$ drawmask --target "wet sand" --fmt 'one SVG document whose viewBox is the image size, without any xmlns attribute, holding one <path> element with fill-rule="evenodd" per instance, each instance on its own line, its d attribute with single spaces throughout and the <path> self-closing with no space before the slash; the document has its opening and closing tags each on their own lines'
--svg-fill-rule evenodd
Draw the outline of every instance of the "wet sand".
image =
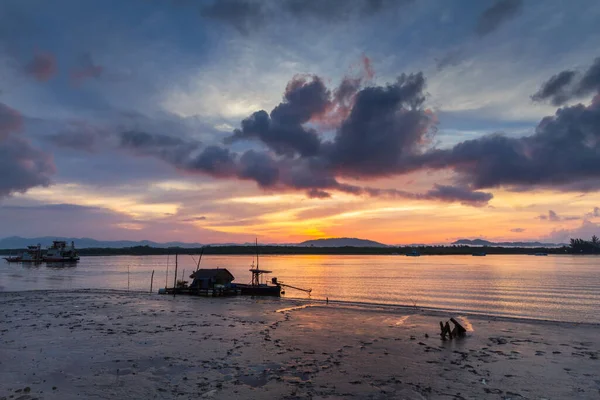
<svg viewBox="0 0 600 400">
<path fill-rule="evenodd" d="M 113 291 L 85 291 L 61 292 L 36 291 L 30 292 L 0 293 L 0 399 L 140 398 L 153 399 L 217 398 L 222 399 L 337 399 L 341 398 L 376 399 L 600 399 L 600 329 L 598 325 L 559 323 L 462 316 L 461 321 L 470 328 L 466 338 L 443 342 L 439 336 L 439 321 L 457 315 L 397 307 L 355 307 L 337 304 L 312 303 L 279 299 L 175 297 Z"/>
</svg>

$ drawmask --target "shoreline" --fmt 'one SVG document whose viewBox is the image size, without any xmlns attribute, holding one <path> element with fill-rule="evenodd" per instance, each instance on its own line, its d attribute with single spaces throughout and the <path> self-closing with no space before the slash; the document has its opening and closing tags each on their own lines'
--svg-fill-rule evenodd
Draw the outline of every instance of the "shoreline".
<svg viewBox="0 0 600 400">
<path fill-rule="evenodd" d="M 46 289 L 7 291 L 0 291 L 0 301 L 4 294 L 37 293 L 60 294 L 113 294 L 138 296 L 145 295 L 151 298 L 155 296 L 179 299 L 180 298 L 201 299 L 217 301 L 226 301 L 232 299 L 267 299 L 279 302 L 300 303 L 290 307 L 284 307 L 284 311 L 292 312 L 299 308 L 314 308 L 325 307 L 369 313 L 379 313 L 420 315 L 428 317 L 442 317 L 448 315 L 457 315 L 480 320 L 491 320 L 500 322 L 515 323 L 544 324 L 562 326 L 569 326 L 600 327 L 600 322 L 589 322 L 567 321 L 526 317 L 504 316 L 491 313 L 471 312 L 459 310 L 415 306 L 399 304 L 371 303 L 330 299 L 328 303 L 325 299 L 312 299 L 287 297 L 283 296 L 279 298 L 263 298 L 259 296 L 243 296 L 211 297 L 180 295 L 175 296 L 159 294 L 155 291 L 151 293 L 147 291 L 120 289 L 112 289 L 81 288 L 77 289 Z M 283 312 L 277 309 L 272 312 Z"/>
<path fill-rule="evenodd" d="M 549 255 L 570 255 L 575 256 L 600 255 L 596 253 L 582 253 L 569 251 L 569 247 L 509 247 L 493 246 L 487 247 L 479 246 L 456 245 L 458 246 L 399 246 L 377 247 L 311 247 L 289 246 L 260 246 L 260 256 L 319 255 L 343 255 L 356 256 L 361 255 L 376 256 L 381 255 L 406 257 L 408 253 L 417 250 L 421 256 L 443 256 L 448 255 L 471 256 L 478 253 L 483 253 L 487 255 L 528 255 L 535 256 L 535 253 L 545 253 Z M 140 246 L 138 247 L 112 248 L 78 248 L 77 250 L 80 256 L 90 257 L 111 256 L 125 256 L 188 255 L 198 255 L 202 252 L 206 255 L 246 256 L 256 254 L 256 249 L 251 246 L 212 246 L 193 248 L 157 248 Z M 0 257 L 21 252 L 26 249 L 0 249 Z"/>
<path fill-rule="evenodd" d="M 596 399 L 600 393 L 600 340 L 597 326 L 500 320 L 445 314 L 443 318 L 402 309 L 390 310 L 341 307 L 331 303 L 310 306 L 295 299 L 173 297 L 147 293 L 110 290 L 76 290 L 68 291 L 0 292 L 0 302 L 3 317 L 0 321 L 0 398 L 17 398 L 21 400 L 85 398 L 156 398 L 165 399 L 228 398 L 329 399 L 352 398 L 387 399 L 514 399 L 535 398 Z M 439 336 L 439 321 L 456 316 L 468 330 L 465 338 L 442 341 Z"/>
</svg>

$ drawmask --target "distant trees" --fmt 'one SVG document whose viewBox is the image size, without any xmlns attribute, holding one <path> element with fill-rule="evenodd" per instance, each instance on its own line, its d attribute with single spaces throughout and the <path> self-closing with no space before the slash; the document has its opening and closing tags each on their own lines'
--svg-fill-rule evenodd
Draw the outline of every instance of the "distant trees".
<svg viewBox="0 0 600 400">
<path fill-rule="evenodd" d="M 570 248 L 573 253 L 578 253 L 595 254 L 600 253 L 600 239 L 595 235 L 593 235 L 590 241 L 588 241 L 578 238 L 570 238 Z"/>
</svg>

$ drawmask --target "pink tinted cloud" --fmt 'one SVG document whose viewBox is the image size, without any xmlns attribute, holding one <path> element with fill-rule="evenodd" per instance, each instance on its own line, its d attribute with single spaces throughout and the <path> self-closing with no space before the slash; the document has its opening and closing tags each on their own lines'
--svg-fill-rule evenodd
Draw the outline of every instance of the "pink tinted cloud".
<svg viewBox="0 0 600 400">
<path fill-rule="evenodd" d="M 11 132 L 15 132 L 20 130 L 22 126 L 22 117 L 20 113 L 16 110 L 0 102 L 0 140 L 6 139 Z"/>
<path fill-rule="evenodd" d="M 70 75 L 72 84 L 79 85 L 87 79 L 98 78 L 102 75 L 104 68 L 101 66 L 94 64 L 93 60 L 89 54 L 85 54 L 80 65 L 72 69 Z"/>
<path fill-rule="evenodd" d="M 366 76 L 369 79 L 373 79 L 375 74 L 375 72 L 371 62 L 370 58 L 365 55 L 363 55 L 362 60 L 363 65 Z"/>
<path fill-rule="evenodd" d="M 57 65 L 56 60 L 54 55 L 50 53 L 37 53 L 29 63 L 25 67 L 25 72 L 30 75 L 34 77 L 37 81 L 45 82 L 49 80 L 56 74 L 57 70 Z"/>
</svg>

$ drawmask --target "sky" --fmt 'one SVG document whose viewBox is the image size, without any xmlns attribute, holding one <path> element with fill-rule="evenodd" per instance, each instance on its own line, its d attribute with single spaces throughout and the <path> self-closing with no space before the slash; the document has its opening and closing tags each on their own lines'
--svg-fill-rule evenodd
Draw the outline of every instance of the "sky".
<svg viewBox="0 0 600 400">
<path fill-rule="evenodd" d="M 288 243 L 327 237 L 361 237 L 389 244 L 447 243 L 460 238 L 482 238 L 499 241 L 541 240 L 556 243 L 600 233 L 600 1 L 578 0 L 576 8 L 561 0 L 328 0 L 3 0 L 0 4 L 0 237 L 70 236 L 112 240 L 147 240 L 211 243 L 241 242 Z"/>
</svg>

